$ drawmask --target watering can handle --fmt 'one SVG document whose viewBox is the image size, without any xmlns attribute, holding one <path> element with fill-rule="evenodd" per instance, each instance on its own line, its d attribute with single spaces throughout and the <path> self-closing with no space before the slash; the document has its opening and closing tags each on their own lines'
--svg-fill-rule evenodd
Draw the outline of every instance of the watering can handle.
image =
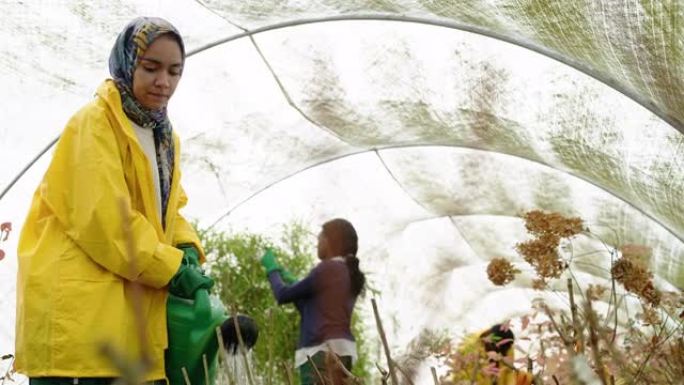
<svg viewBox="0 0 684 385">
<path fill-rule="evenodd" d="M 195 291 L 194 310 L 200 320 L 210 320 L 211 314 L 211 305 L 208 290 L 203 288 L 201 288 Z"/>
</svg>

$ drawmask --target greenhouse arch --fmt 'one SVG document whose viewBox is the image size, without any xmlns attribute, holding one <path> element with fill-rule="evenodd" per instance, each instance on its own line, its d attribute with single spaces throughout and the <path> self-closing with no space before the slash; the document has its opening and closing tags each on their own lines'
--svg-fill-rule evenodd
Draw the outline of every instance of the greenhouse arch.
<svg viewBox="0 0 684 385">
<path fill-rule="evenodd" d="M 424 331 L 446 329 L 456 338 L 495 322 L 528 313 L 536 298 L 545 298 L 552 310 L 565 308 L 570 295 L 564 280 L 543 286 L 519 245 L 536 237 L 527 229 L 526 215 L 536 210 L 581 219 L 586 231 L 569 238 L 556 251 L 574 270 L 562 276 L 576 280 L 576 290 L 607 283 L 620 288 L 630 317 L 639 312 L 639 297 L 611 279 L 614 262 L 638 248 L 658 291 L 680 293 L 684 285 L 684 79 L 684 8 L 678 0 L 470 0 L 351 0 L 285 1 L 157 0 L 81 1 L 2 2 L 0 65 L 0 224 L 14 226 L 6 242 L 0 240 L 0 300 L 10 316 L 0 323 L 0 349 L 13 344 L 18 238 L 30 202 L 66 121 L 92 97 L 97 86 L 107 75 L 108 51 L 122 26 L 137 15 L 161 16 L 180 30 L 188 56 L 181 83 L 169 106 L 169 116 L 181 140 L 182 183 L 189 199 L 183 213 L 203 229 L 218 232 L 260 234 L 278 243 L 286 227 L 295 223 L 314 235 L 329 218 L 346 217 L 358 228 L 361 265 L 375 286 L 393 350 L 409 352 Z M 519 271 L 505 286 L 490 278 L 488 267 L 503 258 Z M 596 301 L 597 308 L 611 307 L 612 297 Z M 370 315 L 368 302 L 359 305 Z"/>
</svg>

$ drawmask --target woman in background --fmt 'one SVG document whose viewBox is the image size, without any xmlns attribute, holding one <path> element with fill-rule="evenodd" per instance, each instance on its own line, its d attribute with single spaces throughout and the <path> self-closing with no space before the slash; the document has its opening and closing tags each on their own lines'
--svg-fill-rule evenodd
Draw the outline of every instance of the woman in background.
<svg viewBox="0 0 684 385">
<path fill-rule="evenodd" d="M 316 368 L 326 378 L 334 384 L 342 384 L 357 357 L 355 339 L 351 331 L 351 321 L 353 309 L 357 299 L 364 289 L 365 277 L 359 268 L 359 261 L 356 256 L 358 248 L 358 237 L 353 225 L 347 220 L 337 218 L 323 224 L 319 237 L 317 249 L 320 261 L 304 279 L 298 281 L 277 263 L 273 252 L 269 249 L 261 258 L 261 262 L 267 272 L 269 281 L 274 295 L 279 304 L 294 303 L 300 315 L 300 330 L 299 339 L 295 353 L 295 365 L 299 370 L 302 385 L 319 384 Z"/>
</svg>

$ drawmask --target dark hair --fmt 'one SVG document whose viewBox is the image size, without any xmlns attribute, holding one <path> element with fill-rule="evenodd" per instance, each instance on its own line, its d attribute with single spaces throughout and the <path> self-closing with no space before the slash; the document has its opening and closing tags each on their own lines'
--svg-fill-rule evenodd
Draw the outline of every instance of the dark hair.
<svg viewBox="0 0 684 385">
<path fill-rule="evenodd" d="M 325 223 L 322 227 L 329 244 L 334 253 L 344 256 L 349 271 L 352 293 L 356 296 L 362 293 L 365 285 L 365 276 L 361 271 L 359 267 L 359 260 L 356 256 L 358 249 L 358 237 L 355 229 L 349 221 L 341 218 L 336 218 Z"/>
<path fill-rule="evenodd" d="M 486 352 L 487 351 L 494 351 L 505 356 L 513 345 L 515 337 L 513 332 L 508 328 L 504 329 L 502 324 L 496 324 L 480 335 L 480 339 L 490 336 L 489 341 L 484 342 Z M 505 340 L 505 342 L 501 343 L 500 342 Z"/>
</svg>

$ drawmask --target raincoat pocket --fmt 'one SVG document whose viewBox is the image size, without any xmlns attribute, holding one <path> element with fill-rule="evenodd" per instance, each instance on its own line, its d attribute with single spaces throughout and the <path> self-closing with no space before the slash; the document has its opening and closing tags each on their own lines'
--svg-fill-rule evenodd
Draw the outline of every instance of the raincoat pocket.
<svg viewBox="0 0 684 385">
<path fill-rule="evenodd" d="M 77 372 L 87 372 L 92 376 L 117 374 L 107 356 L 102 354 L 102 348 L 106 345 L 127 356 L 126 340 L 132 337 L 125 334 L 127 330 L 135 330 L 128 325 L 132 320 L 126 315 L 129 306 L 126 301 L 123 281 L 109 279 L 100 281 L 91 279 L 87 280 L 71 279 L 64 278 L 59 282 L 56 295 L 52 333 L 53 359 L 56 367 L 68 367 Z M 92 368 L 101 368 L 101 373 L 93 373 Z"/>
</svg>

